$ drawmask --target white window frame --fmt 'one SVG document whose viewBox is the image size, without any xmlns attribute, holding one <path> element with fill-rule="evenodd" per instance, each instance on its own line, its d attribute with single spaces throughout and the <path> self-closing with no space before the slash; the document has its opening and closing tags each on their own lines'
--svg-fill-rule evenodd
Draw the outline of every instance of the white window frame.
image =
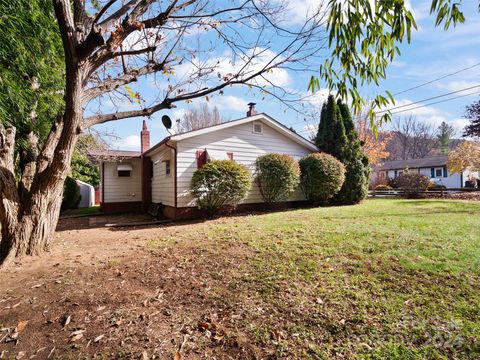
<svg viewBox="0 0 480 360">
<path fill-rule="evenodd" d="M 165 161 L 164 159 L 165 167 L 165 176 L 167 177 L 171 176 L 171 161 L 170 159 L 166 159 Z M 169 170 L 167 174 L 167 162 L 168 164 L 168 170 Z"/>
<path fill-rule="evenodd" d="M 260 135 L 261 134 L 263 134 L 263 123 L 259 122 L 253 122 L 252 125 L 252 133 Z M 255 129 L 256 125 L 259 125 L 260 127 L 260 132 L 257 132 Z"/>
<path fill-rule="evenodd" d="M 435 167 L 434 170 L 434 174 L 435 178 L 443 178 L 444 176 L 444 171 L 443 167 Z M 441 175 L 437 175 L 437 170 L 440 170 L 441 171 Z"/>
<path fill-rule="evenodd" d="M 132 175 L 133 168 L 132 164 L 128 163 L 118 163 L 117 166 L 117 177 L 131 177 Z M 121 172 L 124 175 L 120 175 Z M 127 174 L 128 172 L 128 176 Z"/>
</svg>

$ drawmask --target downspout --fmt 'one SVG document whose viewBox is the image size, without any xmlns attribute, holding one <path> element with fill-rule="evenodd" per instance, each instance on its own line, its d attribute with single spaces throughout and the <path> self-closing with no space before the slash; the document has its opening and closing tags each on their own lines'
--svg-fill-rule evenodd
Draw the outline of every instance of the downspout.
<svg viewBox="0 0 480 360">
<path fill-rule="evenodd" d="M 105 165 L 104 161 L 102 161 L 101 165 L 101 184 L 102 182 L 101 191 L 101 205 L 105 204 L 104 203 L 104 198 L 105 180 L 105 175 L 104 177 L 105 169 Z"/>
<path fill-rule="evenodd" d="M 171 149 L 173 149 L 174 153 L 174 206 L 176 210 L 177 208 L 177 151 L 176 147 L 172 146 L 168 144 L 168 143 L 169 138 L 165 143 L 165 146 Z"/>
</svg>

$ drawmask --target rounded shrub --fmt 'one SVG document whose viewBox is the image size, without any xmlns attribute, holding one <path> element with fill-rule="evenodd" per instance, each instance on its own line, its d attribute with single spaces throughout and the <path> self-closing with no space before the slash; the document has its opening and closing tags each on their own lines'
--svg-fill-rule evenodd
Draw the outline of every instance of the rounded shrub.
<svg viewBox="0 0 480 360">
<path fill-rule="evenodd" d="M 256 172 L 255 180 L 259 187 L 260 192 L 265 203 L 272 203 L 288 199 L 295 190 L 299 184 L 300 178 L 300 169 L 298 164 L 290 155 L 272 153 L 258 157 L 256 161 Z"/>
<path fill-rule="evenodd" d="M 62 210 L 73 209 L 77 208 L 79 203 L 81 199 L 80 188 L 75 179 L 71 177 L 67 177 L 65 181 L 64 186 L 63 198 L 61 208 Z"/>
<path fill-rule="evenodd" d="M 197 199 L 197 204 L 200 209 L 211 211 L 216 210 L 225 205 L 234 205 L 245 198 L 251 187 L 251 175 L 249 169 L 245 166 L 230 160 L 215 160 L 205 164 L 204 166 L 194 172 L 191 181 L 191 189 L 193 196 Z"/>
<path fill-rule="evenodd" d="M 345 179 L 345 167 L 342 163 L 332 156 L 325 153 L 314 153 L 304 156 L 299 162 L 301 173 L 301 187 L 307 199 L 311 201 L 326 203 L 326 201 L 335 195 L 341 188 Z"/>
<path fill-rule="evenodd" d="M 422 193 L 427 190 L 430 184 L 430 180 L 427 176 L 416 173 L 406 171 L 396 179 L 399 187 L 404 191 L 404 197 L 409 198 L 416 198 L 421 197 Z"/>
</svg>

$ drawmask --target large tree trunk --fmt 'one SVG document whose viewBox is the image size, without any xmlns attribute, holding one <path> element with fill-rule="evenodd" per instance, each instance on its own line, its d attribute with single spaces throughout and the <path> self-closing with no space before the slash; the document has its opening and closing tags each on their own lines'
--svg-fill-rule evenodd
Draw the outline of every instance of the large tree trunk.
<svg viewBox="0 0 480 360">
<path fill-rule="evenodd" d="M 63 192 L 63 181 L 60 181 L 55 184 L 50 185 L 42 192 L 32 198 L 28 203 L 28 207 L 20 205 L 20 209 L 16 209 L 18 217 L 4 217 L 1 222 L 2 232 L 2 238 L 0 242 L 0 263 L 2 266 L 6 265 L 17 256 L 39 254 L 40 252 L 48 249 L 53 239 L 53 233 L 57 225 Z M 14 208 L 16 204 L 9 204 L 10 208 Z M 4 203 L 10 200 L 4 199 Z"/>
<path fill-rule="evenodd" d="M 50 247 L 58 220 L 62 199 L 64 182 L 70 170 L 70 165 L 72 156 L 78 136 L 83 111 L 79 100 L 82 94 L 82 72 L 78 69 L 72 70 L 67 76 L 64 114 L 55 120 L 51 131 L 36 159 L 35 164 L 31 161 L 25 166 L 24 175 L 20 181 L 15 178 L 14 159 L 15 129 L 11 127 L 6 129 L 0 126 L 0 192 L 1 196 L 0 209 L 1 237 L 0 244 L 0 268 L 6 266 L 17 256 L 38 254 Z"/>
</svg>

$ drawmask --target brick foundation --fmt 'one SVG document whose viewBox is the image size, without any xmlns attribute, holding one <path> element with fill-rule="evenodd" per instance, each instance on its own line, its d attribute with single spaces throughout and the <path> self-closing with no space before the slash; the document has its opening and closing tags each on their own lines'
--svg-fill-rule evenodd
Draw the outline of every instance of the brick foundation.
<svg viewBox="0 0 480 360">
<path fill-rule="evenodd" d="M 138 213 L 142 212 L 142 203 L 141 201 L 135 202 L 122 202 L 102 203 L 101 206 L 101 211 L 105 213 L 131 213 L 135 212 Z"/>
<path fill-rule="evenodd" d="M 305 201 L 293 201 L 291 202 L 283 202 L 266 205 L 265 203 L 243 204 L 238 205 L 235 207 L 227 207 L 221 210 L 218 214 L 221 215 L 228 215 L 238 213 L 265 211 L 271 211 L 271 212 L 295 208 L 305 208 L 311 206 L 309 202 Z M 164 216 L 170 219 L 177 220 L 196 219 L 209 216 L 206 212 L 201 210 L 196 207 L 185 207 L 177 208 L 170 206 L 165 206 L 163 212 Z"/>
</svg>

